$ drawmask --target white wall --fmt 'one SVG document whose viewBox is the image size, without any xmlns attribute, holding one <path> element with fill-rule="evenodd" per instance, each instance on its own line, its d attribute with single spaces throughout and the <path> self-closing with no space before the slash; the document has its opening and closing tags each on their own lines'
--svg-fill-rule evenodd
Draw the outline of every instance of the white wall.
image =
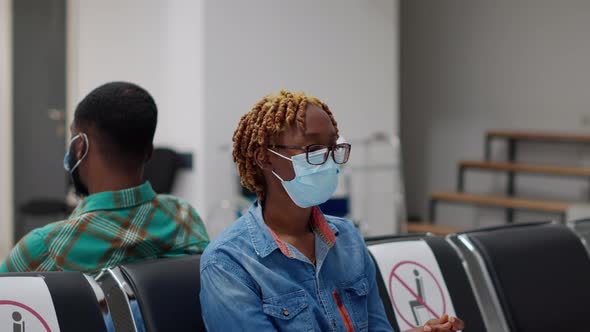
<svg viewBox="0 0 590 332">
<path fill-rule="evenodd" d="M 11 49 L 12 19 L 11 0 L 0 0 L 0 262 L 4 259 L 13 244 L 13 198 L 12 163 L 12 83 L 11 63 L 12 53 Z"/>
<path fill-rule="evenodd" d="M 202 197 L 206 203 L 210 231 L 214 235 L 234 220 L 231 209 L 225 211 L 220 208 L 222 200 L 232 200 L 238 186 L 230 151 L 221 147 L 231 145 L 231 138 L 240 118 L 258 99 L 271 92 L 276 92 L 283 88 L 301 91 L 317 96 L 329 105 L 334 113 L 342 134 L 350 141 L 363 138 L 378 130 L 392 135 L 398 133 L 397 56 L 397 1 L 385 0 L 359 1 L 355 0 L 293 1 L 259 0 L 252 1 L 217 0 L 205 2 L 205 111 L 204 122 L 206 149 L 204 153 L 204 183 L 207 195 Z M 390 233 L 394 231 L 392 200 L 394 190 L 391 172 L 365 177 L 355 176 L 353 192 L 355 216 L 369 221 L 364 230 L 370 233 Z M 362 181 L 369 181 L 371 199 L 367 215 L 362 208 Z M 360 145 L 354 145 L 351 163 L 361 162 L 363 150 Z M 380 149 L 386 156 L 373 157 L 373 161 L 388 161 L 392 159 L 390 149 Z"/>
<path fill-rule="evenodd" d="M 412 0 L 402 2 L 401 16 L 402 20 L 402 109 L 401 118 L 402 142 L 405 146 L 405 165 L 410 213 L 425 215 L 428 194 L 434 190 L 454 190 L 458 161 L 467 158 L 482 159 L 484 131 L 491 128 L 525 128 L 588 132 L 590 119 L 590 65 L 590 39 L 586 36 L 590 28 L 590 2 L 573 0 L 490 0 L 460 1 Z M 518 193 L 523 196 L 576 201 L 588 199 L 588 182 L 582 179 L 556 179 L 522 176 L 517 183 Z M 522 160 L 557 164 L 590 165 L 590 150 L 579 146 L 525 144 L 520 147 Z M 438 220 L 442 223 L 469 226 L 503 222 L 504 214 L 500 210 L 441 206 Z M 470 173 L 467 177 L 467 190 L 475 192 L 503 193 L 505 182 L 504 176 Z M 545 220 L 555 215 L 518 213 L 518 220 Z M 505 148 L 498 143 L 493 154 L 498 158 L 504 158 Z"/>
<path fill-rule="evenodd" d="M 109 81 L 122 80 L 134 82 L 146 88 L 154 97 L 159 109 L 155 145 L 171 147 L 179 151 L 197 154 L 202 143 L 203 124 L 202 119 L 203 104 L 202 83 L 202 26 L 202 2 L 187 0 L 164 1 L 156 0 L 108 0 L 102 1 L 78 0 L 69 2 L 69 95 L 68 99 L 70 120 L 76 104 L 94 88 Z M 200 208 L 199 191 L 202 187 L 197 171 L 184 171 L 178 180 L 176 194 Z"/>
</svg>

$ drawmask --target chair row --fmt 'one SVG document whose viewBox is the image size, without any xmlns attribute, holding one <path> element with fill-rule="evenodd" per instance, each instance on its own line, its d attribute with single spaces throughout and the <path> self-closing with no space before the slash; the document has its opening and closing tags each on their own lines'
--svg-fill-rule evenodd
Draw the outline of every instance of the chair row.
<svg viewBox="0 0 590 332">
<path fill-rule="evenodd" d="M 11 331 L 33 331 L 49 331 L 72 332 L 76 331 L 101 332 L 183 331 L 206 331 L 201 316 L 199 298 L 200 284 L 199 271 L 200 255 L 153 260 L 124 265 L 104 271 L 94 279 L 80 272 L 48 272 L 6 273 L 0 274 L 0 331 L 9 326 Z"/>
<path fill-rule="evenodd" d="M 584 245 L 590 240 L 590 221 L 580 221 L 569 226 L 553 223 L 518 224 L 478 230 L 450 235 L 446 239 L 427 235 L 415 236 L 400 236 L 368 240 L 368 247 L 379 269 L 378 282 L 380 291 L 388 316 L 393 326 L 401 330 L 419 325 L 434 316 L 447 312 L 462 318 L 466 324 L 465 331 L 510 332 L 583 330 L 590 313 L 590 259 L 588 248 Z"/>
<path fill-rule="evenodd" d="M 583 330 L 590 312 L 590 257 L 584 242 L 590 242 L 590 220 L 568 226 L 552 223 L 518 224 L 454 234 L 446 238 L 428 235 L 395 236 L 367 239 L 367 247 L 377 266 L 377 284 L 387 315 L 395 330 L 400 331 L 423 324 L 427 320 L 446 312 L 461 317 L 466 323 L 465 332 L 491 332 Z M 199 297 L 199 256 L 131 263 L 107 270 L 94 279 L 77 272 L 59 272 L 0 274 L 0 322 L 4 324 L 4 316 L 15 326 L 26 320 L 27 330 L 34 330 L 35 323 L 46 331 L 58 330 L 64 332 L 84 330 L 94 332 L 206 331 L 201 316 Z M 14 290 L 15 299 L 5 297 L 7 287 Z M 44 302 L 42 291 L 48 294 Z"/>
</svg>

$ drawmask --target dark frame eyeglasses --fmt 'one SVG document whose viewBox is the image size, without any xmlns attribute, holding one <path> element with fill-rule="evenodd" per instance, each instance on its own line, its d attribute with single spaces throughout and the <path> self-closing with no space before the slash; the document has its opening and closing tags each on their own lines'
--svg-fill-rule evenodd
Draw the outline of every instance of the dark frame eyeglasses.
<svg viewBox="0 0 590 332">
<path fill-rule="evenodd" d="M 306 146 L 271 145 L 269 148 L 288 149 L 303 151 L 306 153 L 306 159 L 309 164 L 314 165 L 321 165 L 325 164 L 331 154 L 333 161 L 337 164 L 344 164 L 348 162 L 350 154 L 351 149 L 351 145 L 347 143 L 341 143 L 332 146 L 328 146 L 320 144 L 314 144 Z M 311 153 L 313 158 L 317 156 L 312 153 L 325 149 L 327 151 L 323 154 L 323 158 L 320 163 L 320 159 L 310 158 Z"/>
</svg>

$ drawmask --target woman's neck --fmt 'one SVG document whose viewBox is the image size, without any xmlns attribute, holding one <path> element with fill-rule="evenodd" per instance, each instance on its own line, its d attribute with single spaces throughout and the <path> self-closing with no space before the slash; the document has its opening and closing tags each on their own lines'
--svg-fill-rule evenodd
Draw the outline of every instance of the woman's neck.
<svg viewBox="0 0 590 332">
<path fill-rule="evenodd" d="M 302 208 L 294 204 L 289 197 L 285 195 L 287 199 L 283 197 L 275 198 L 278 196 L 272 195 L 267 195 L 267 197 L 262 204 L 263 215 L 265 223 L 276 233 L 278 234 L 296 237 L 308 234 L 311 230 L 310 227 L 310 223 L 312 208 Z"/>
</svg>

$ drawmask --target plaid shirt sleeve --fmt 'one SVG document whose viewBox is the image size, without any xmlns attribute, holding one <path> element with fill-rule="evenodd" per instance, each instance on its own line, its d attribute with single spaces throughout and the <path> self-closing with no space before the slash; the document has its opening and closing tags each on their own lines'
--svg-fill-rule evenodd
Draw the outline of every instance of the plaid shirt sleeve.
<svg viewBox="0 0 590 332">
<path fill-rule="evenodd" d="M 204 223 L 198 214 L 192 206 L 191 206 L 189 210 L 190 212 L 191 218 L 193 225 L 193 234 L 190 234 L 197 240 L 196 247 L 199 254 L 203 252 L 208 245 L 210 241 L 209 236 Z M 192 254 L 192 252 L 188 252 Z"/>
<path fill-rule="evenodd" d="M 41 263 L 47 252 L 41 229 L 38 229 L 31 232 L 21 239 L 17 245 L 13 248 L 5 262 L 0 267 L 0 273 L 7 272 L 27 272 L 34 271 Z"/>
</svg>

